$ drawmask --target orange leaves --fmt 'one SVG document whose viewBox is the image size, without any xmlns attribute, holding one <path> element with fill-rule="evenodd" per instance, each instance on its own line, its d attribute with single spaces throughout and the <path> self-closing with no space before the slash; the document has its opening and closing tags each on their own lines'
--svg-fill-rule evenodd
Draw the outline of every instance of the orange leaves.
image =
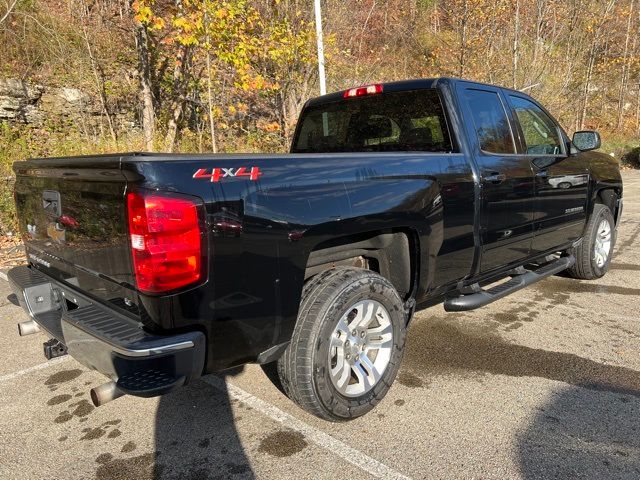
<svg viewBox="0 0 640 480">
<path fill-rule="evenodd" d="M 193 16 L 195 15 L 187 15 L 173 18 L 172 22 L 175 32 L 175 37 L 176 41 L 185 46 L 190 46 L 197 45 L 199 42 L 198 29 L 199 31 L 198 19 Z"/>
<path fill-rule="evenodd" d="M 276 122 L 258 121 L 256 125 L 259 129 L 269 133 L 274 133 L 279 131 L 280 129 L 280 125 Z"/>
<path fill-rule="evenodd" d="M 154 17 L 153 21 L 152 22 L 152 26 L 154 30 L 160 30 L 164 28 L 165 26 L 165 21 L 163 18 L 159 17 Z"/>
<path fill-rule="evenodd" d="M 245 115 L 249 112 L 249 108 L 247 104 L 240 102 L 236 104 L 237 111 L 244 115 Z"/>
<path fill-rule="evenodd" d="M 150 23 L 150 21 L 153 15 L 151 9 L 148 7 L 140 7 L 137 11 L 134 16 L 135 20 L 141 23 L 146 24 Z"/>
</svg>

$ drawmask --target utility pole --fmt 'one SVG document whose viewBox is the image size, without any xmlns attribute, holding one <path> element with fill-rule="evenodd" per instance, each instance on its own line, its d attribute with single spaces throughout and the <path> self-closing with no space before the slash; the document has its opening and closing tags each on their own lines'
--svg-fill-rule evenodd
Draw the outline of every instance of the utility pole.
<svg viewBox="0 0 640 480">
<path fill-rule="evenodd" d="M 325 65 L 324 57 L 323 36 L 322 30 L 321 9 L 320 0 L 314 0 L 317 43 L 318 66 L 319 76 L 320 94 L 322 95 L 326 94 Z"/>
</svg>

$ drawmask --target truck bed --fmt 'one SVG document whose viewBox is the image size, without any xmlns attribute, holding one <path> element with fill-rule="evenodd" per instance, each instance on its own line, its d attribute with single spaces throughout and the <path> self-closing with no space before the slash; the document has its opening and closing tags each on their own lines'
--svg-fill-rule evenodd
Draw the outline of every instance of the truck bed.
<svg viewBox="0 0 640 480">
<path fill-rule="evenodd" d="M 131 153 L 96 156 L 30 160 L 15 163 L 17 209 L 31 265 L 140 321 L 150 330 L 167 330 L 197 327 L 213 334 L 208 360 L 218 367 L 255 358 L 266 346 L 280 342 L 294 323 L 309 253 L 337 236 L 366 231 L 409 229 L 433 263 L 420 265 L 433 283 L 426 283 L 416 295 L 423 298 L 429 290 L 468 274 L 473 261 L 474 179 L 469 165 L 462 154 L 415 153 L 354 153 L 257 155 L 176 155 Z M 130 243 L 127 232 L 125 192 L 137 189 L 185 193 L 202 199 L 206 212 L 208 277 L 204 283 L 179 294 L 158 297 L 142 294 L 134 288 Z M 47 195 L 59 195 L 58 205 L 43 206 Z M 251 180 L 251 168 L 260 169 L 258 178 Z M 243 358 L 234 358 L 233 352 L 243 352 Z M 224 174 L 247 172 L 247 176 Z M 222 173 L 214 179 L 214 168 Z"/>
</svg>

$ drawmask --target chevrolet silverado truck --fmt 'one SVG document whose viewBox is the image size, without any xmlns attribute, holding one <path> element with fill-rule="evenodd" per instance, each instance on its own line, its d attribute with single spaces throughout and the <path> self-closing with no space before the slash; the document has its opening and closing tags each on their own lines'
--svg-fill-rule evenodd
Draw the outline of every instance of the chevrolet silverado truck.
<svg viewBox="0 0 640 480">
<path fill-rule="evenodd" d="M 32 319 L 18 325 L 21 335 L 41 331 L 52 339 L 43 344 L 47 358 L 68 353 L 85 366 L 107 375 L 108 381 L 90 392 L 96 406 L 125 394 L 147 397 L 165 394 L 204 375 L 248 363 L 271 365 L 284 392 L 304 409 L 326 420 L 337 421 L 359 417 L 374 407 L 386 394 L 400 368 L 408 325 L 415 311 L 443 302 L 446 312 L 476 309 L 559 272 L 581 280 L 602 277 L 609 268 L 622 208 L 622 184 L 617 161 L 594 150 L 601 145 L 597 131 L 579 131 L 570 139 L 555 119 L 534 99 L 518 91 L 451 78 L 438 78 L 369 85 L 310 99 L 303 107 L 289 154 L 178 154 L 132 153 L 66 158 L 32 159 L 15 163 L 15 202 L 29 265 L 14 268 L 8 274 L 14 293 Z"/>
</svg>

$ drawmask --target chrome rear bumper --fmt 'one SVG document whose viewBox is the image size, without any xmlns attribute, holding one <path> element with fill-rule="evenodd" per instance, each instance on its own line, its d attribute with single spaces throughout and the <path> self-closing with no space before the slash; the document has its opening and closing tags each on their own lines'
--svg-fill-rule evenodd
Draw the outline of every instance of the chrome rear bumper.
<svg viewBox="0 0 640 480">
<path fill-rule="evenodd" d="M 168 335 L 161 335 L 144 331 L 142 323 L 108 306 L 93 300 L 69 286 L 55 280 L 32 266 L 22 266 L 11 269 L 8 273 L 9 282 L 21 305 L 42 330 L 66 345 L 68 353 L 81 363 L 110 377 L 123 392 L 134 395 L 148 397 L 165 393 L 200 376 L 204 367 L 206 338 L 202 332 L 197 331 Z"/>
</svg>

